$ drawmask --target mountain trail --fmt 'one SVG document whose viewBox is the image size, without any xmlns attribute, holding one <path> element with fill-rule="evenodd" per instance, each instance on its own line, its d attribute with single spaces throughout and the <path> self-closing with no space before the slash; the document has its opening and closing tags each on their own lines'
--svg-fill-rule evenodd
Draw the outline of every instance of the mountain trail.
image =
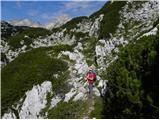
<svg viewBox="0 0 160 120">
<path fill-rule="evenodd" d="M 87 102 L 87 108 L 88 108 L 85 113 L 84 113 L 82 118 L 85 119 L 90 119 L 90 114 L 94 109 L 94 105 L 95 103 L 93 95 L 91 99 L 91 97 L 88 97 Z"/>
</svg>

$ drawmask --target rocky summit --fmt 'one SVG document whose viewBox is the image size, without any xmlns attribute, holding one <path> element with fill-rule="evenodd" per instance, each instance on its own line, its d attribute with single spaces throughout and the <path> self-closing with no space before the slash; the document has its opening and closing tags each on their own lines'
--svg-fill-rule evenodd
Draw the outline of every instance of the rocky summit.
<svg viewBox="0 0 160 120">
<path fill-rule="evenodd" d="M 83 119 L 90 118 L 108 119 L 113 118 L 133 118 L 159 118 L 159 80 L 158 75 L 159 67 L 159 5 L 158 1 L 154 0 L 148 1 L 107 1 L 105 5 L 99 10 L 89 16 L 80 16 L 66 21 L 55 27 L 47 29 L 43 27 L 37 27 L 15 26 L 1 20 L 1 106 L 1 117 L 4 119 L 32 119 L 40 118 L 45 119 L 68 119 L 79 118 Z M 89 71 L 89 66 L 95 66 L 96 74 L 96 80 L 94 83 L 92 98 L 89 98 L 87 83 L 82 77 Z"/>
</svg>

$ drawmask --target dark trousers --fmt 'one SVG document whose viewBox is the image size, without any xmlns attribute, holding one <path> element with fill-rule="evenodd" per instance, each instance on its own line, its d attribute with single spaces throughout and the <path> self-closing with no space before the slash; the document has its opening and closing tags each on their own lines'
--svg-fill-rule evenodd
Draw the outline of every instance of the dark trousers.
<svg viewBox="0 0 160 120">
<path fill-rule="evenodd" d="M 92 97 L 93 91 L 93 84 L 89 83 L 89 93 L 90 97 Z"/>
</svg>

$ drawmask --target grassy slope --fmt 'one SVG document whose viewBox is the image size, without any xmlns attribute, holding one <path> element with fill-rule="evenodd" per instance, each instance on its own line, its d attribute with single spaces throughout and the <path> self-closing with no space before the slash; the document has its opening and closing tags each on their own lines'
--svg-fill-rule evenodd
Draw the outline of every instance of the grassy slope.
<svg viewBox="0 0 160 120">
<path fill-rule="evenodd" d="M 25 30 L 24 30 L 17 34 L 8 38 L 7 40 L 9 45 L 11 46 L 11 49 L 14 49 L 22 47 L 22 44 L 21 46 L 20 41 L 24 40 L 24 44 L 28 46 L 29 45 L 37 38 L 41 36 L 42 37 L 44 37 L 51 34 L 52 33 L 48 30 L 43 28 L 30 28 Z M 27 36 L 29 37 L 24 37 Z"/>
<path fill-rule="evenodd" d="M 46 80 L 48 80 L 52 81 L 55 92 L 61 92 L 64 90 L 65 86 L 64 82 L 66 77 L 65 72 L 68 68 L 66 63 L 61 60 L 54 58 L 56 56 L 50 57 L 46 54 L 50 51 L 54 52 L 57 56 L 57 53 L 65 49 L 66 50 L 70 50 L 72 49 L 68 46 L 60 45 L 55 47 L 41 48 L 35 49 L 26 53 L 20 54 L 17 58 L 2 69 L 2 74 L 1 72 L 2 78 L 2 83 L 1 81 L 2 87 L 2 115 L 8 108 L 22 97 L 26 91 L 31 89 L 35 84 L 39 84 Z M 62 77 L 55 79 L 52 74 L 57 74 L 62 75 Z M 63 83 L 63 89 L 59 89 L 59 88 Z M 61 80 L 62 78 L 63 80 L 62 82 Z"/>
<path fill-rule="evenodd" d="M 77 119 L 81 118 L 82 115 L 87 108 L 86 107 L 86 103 L 83 101 L 74 101 L 76 102 L 72 101 L 68 101 L 70 102 L 62 102 L 58 103 L 56 107 L 53 108 L 48 111 L 48 118 L 51 119 Z"/>
<path fill-rule="evenodd" d="M 112 33 L 113 34 L 117 28 L 118 23 L 119 25 L 120 20 L 120 16 L 119 12 L 126 3 L 127 2 L 121 1 L 116 1 L 112 3 L 110 1 L 108 2 L 98 11 L 94 13 L 90 16 L 90 18 L 97 17 L 101 14 L 104 14 L 104 17 L 102 21 L 101 20 L 100 29 L 99 33 L 100 31 L 99 37 L 100 39 L 105 38 L 107 38 L 111 36 L 108 34 Z"/>
</svg>

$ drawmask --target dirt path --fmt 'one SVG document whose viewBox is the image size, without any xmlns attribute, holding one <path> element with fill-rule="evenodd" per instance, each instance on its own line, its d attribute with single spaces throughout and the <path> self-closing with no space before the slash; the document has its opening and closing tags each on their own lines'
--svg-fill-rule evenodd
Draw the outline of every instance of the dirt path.
<svg viewBox="0 0 160 120">
<path fill-rule="evenodd" d="M 85 119 L 90 119 L 89 114 L 90 116 L 90 114 L 94 109 L 94 97 L 91 98 L 89 97 L 88 96 L 87 105 L 88 110 L 84 113 L 82 118 Z"/>
</svg>

